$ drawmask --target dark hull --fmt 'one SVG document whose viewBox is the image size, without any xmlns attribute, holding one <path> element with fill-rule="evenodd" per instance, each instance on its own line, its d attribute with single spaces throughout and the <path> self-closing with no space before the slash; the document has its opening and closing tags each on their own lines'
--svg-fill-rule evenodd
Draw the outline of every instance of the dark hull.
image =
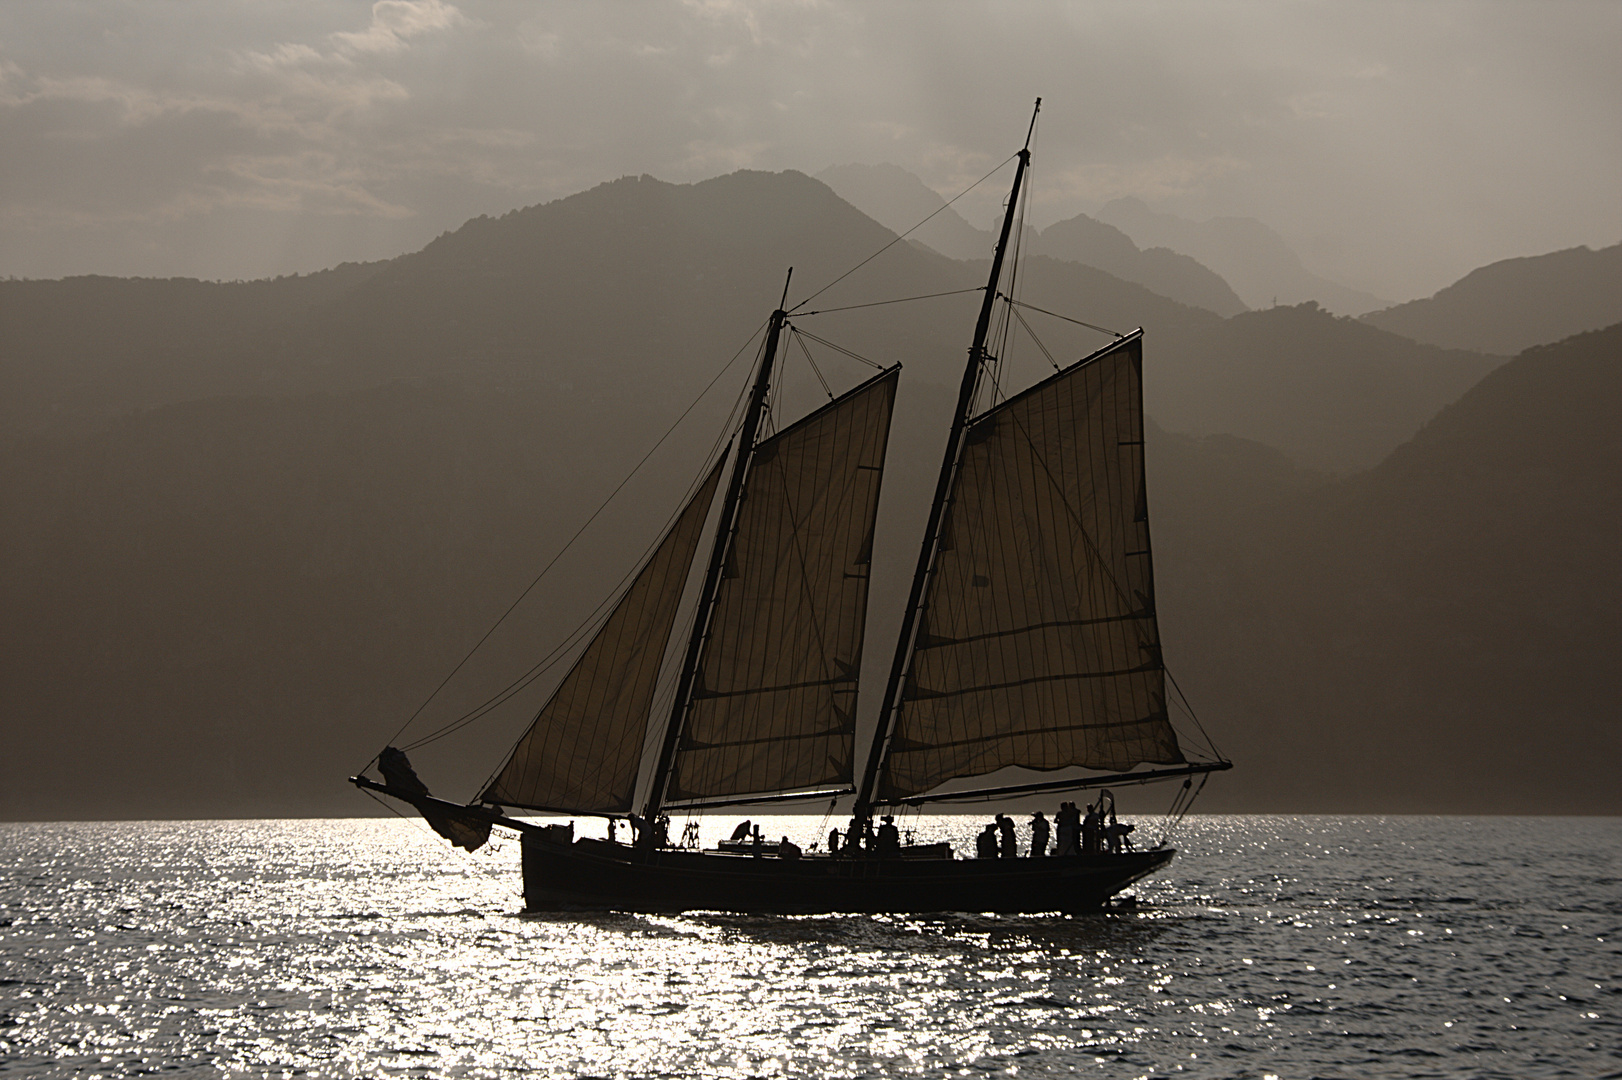
<svg viewBox="0 0 1622 1080">
<path fill-rule="evenodd" d="M 932 858 L 845 859 L 816 856 L 790 860 L 672 849 L 652 851 L 587 839 L 570 843 L 527 832 L 523 838 L 523 878 L 527 912 L 595 910 L 650 912 L 714 910 L 765 914 L 978 912 L 1023 913 L 1094 911 L 1119 890 L 1171 862 L 1174 850 L 1042 858 L 956 860 Z"/>
</svg>

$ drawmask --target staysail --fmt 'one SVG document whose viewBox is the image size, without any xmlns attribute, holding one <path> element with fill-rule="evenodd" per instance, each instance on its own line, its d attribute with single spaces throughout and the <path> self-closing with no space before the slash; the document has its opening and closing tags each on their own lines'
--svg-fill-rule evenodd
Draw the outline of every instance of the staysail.
<svg viewBox="0 0 1622 1080">
<path fill-rule="evenodd" d="M 628 813 L 640 765 L 649 712 L 670 632 L 726 458 L 722 455 L 567 676 L 557 688 L 478 801 L 516 807 L 569 812 Z"/>
<path fill-rule="evenodd" d="M 906 677 L 880 774 L 876 802 L 891 802 L 926 791 L 954 778 L 984 775 L 1010 765 L 1045 771 L 1070 766 L 1124 771 L 1142 763 L 1176 764 L 1184 760 L 1168 717 L 1151 567 L 1144 475 L 1140 335 L 1134 335 L 1078 363 L 969 422 Z"/>
<path fill-rule="evenodd" d="M 678 801 L 784 791 L 851 782 L 855 704 L 868 594 L 872 538 L 898 372 L 891 368 L 756 446 L 750 461 L 736 524 L 676 752 L 667 798 Z"/>
</svg>

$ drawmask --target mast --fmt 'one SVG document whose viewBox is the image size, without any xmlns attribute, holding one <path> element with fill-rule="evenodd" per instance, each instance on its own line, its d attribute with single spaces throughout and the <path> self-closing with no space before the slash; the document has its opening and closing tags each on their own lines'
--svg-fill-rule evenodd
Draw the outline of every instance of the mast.
<svg viewBox="0 0 1622 1080">
<path fill-rule="evenodd" d="M 897 648 L 853 812 L 854 819 L 866 820 L 870 817 L 873 794 L 893 723 L 901 685 L 909 664 L 922 600 L 938 545 L 940 530 L 970 415 L 978 379 L 986 354 L 986 343 L 1004 259 L 1026 169 L 1030 159 L 1029 143 L 1041 103 L 1037 98 L 1025 146 L 1019 151 L 1015 176 L 990 271 L 969 354 L 914 577 L 905 610 Z"/>
<path fill-rule="evenodd" d="M 756 444 L 759 426 L 768 393 L 775 356 L 786 317 L 784 306 L 792 274 L 792 266 L 785 281 L 782 300 L 771 316 L 760 365 L 739 436 L 738 451 L 722 505 L 714 541 L 676 691 L 674 702 L 642 815 L 651 824 L 659 814 L 665 798 L 710 619 L 717 598 L 746 472 Z"/>
</svg>

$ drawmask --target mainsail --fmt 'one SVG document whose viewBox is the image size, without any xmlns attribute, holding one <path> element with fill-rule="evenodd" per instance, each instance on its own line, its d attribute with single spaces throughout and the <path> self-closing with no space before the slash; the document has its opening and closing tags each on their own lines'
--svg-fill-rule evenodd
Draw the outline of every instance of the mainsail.
<svg viewBox="0 0 1622 1080">
<path fill-rule="evenodd" d="M 1070 766 L 1124 771 L 1142 763 L 1178 764 L 1184 760 L 1168 718 L 1151 567 L 1143 462 L 1140 336 L 1134 335 L 1065 370 L 969 422 L 878 787 L 877 802 L 891 802 L 926 791 L 953 778 L 984 775 L 1010 765 L 1045 771 Z"/>
<path fill-rule="evenodd" d="M 898 371 L 891 368 L 756 446 L 749 464 L 734 531 L 676 751 L 668 799 L 687 800 L 784 791 L 851 782 L 857 678 L 861 660 L 873 532 Z"/>
<path fill-rule="evenodd" d="M 649 712 L 671 629 L 725 461 L 723 454 L 575 664 L 517 744 L 507 762 L 478 798 L 480 802 L 564 812 L 628 813 L 639 770 Z"/>
</svg>

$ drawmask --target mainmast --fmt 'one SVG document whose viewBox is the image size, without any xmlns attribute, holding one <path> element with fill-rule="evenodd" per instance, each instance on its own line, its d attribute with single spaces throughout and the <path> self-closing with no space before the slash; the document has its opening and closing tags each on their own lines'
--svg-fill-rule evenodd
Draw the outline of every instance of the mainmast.
<svg viewBox="0 0 1622 1080">
<path fill-rule="evenodd" d="M 986 345 L 1005 256 L 1030 155 L 1029 146 L 1041 100 L 1037 98 L 1025 146 L 1018 153 L 1018 163 L 975 330 L 931 508 L 891 670 L 853 813 L 856 819 L 865 820 L 871 817 L 872 798 L 895 716 L 900 690 L 911 658 L 921 604 L 937 550 L 942 523 L 980 375 L 986 359 Z"/>
<path fill-rule="evenodd" d="M 681 670 L 672 710 L 642 816 L 651 826 L 663 806 L 700 659 L 719 588 L 736 520 L 743 483 L 753 452 L 771 381 L 772 370 L 786 316 L 784 306 L 792 274 L 792 266 L 785 281 L 782 300 L 770 318 L 763 353 L 738 440 L 738 451 L 728 483 L 684 661 Z"/>
</svg>

